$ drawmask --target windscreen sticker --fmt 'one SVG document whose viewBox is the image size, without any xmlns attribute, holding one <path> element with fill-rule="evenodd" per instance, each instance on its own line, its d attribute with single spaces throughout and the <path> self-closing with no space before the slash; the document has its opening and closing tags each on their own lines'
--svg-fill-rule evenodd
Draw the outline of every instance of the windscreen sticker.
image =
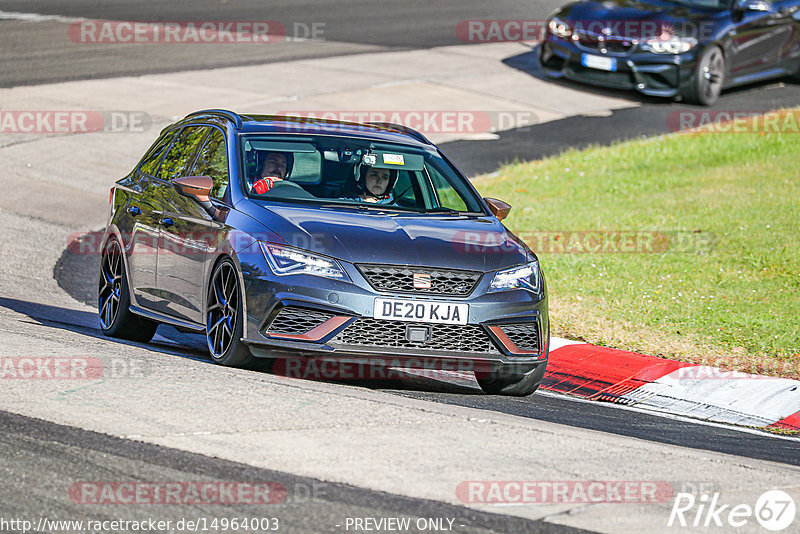
<svg viewBox="0 0 800 534">
<path fill-rule="evenodd" d="M 384 164 L 404 165 L 404 158 L 402 154 L 389 154 L 383 153 L 383 160 Z"/>
</svg>

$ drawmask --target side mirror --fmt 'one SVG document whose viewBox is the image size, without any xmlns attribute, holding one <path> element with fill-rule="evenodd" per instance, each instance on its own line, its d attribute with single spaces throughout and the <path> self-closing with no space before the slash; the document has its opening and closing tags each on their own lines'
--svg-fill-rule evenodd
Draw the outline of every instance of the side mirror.
<svg viewBox="0 0 800 534">
<path fill-rule="evenodd" d="M 500 220 L 505 219 L 508 215 L 511 209 L 511 205 L 503 201 L 496 199 L 487 197 L 483 199 L 487 204 L 491 213 Z"/>
<path fill-rule="evenodd" d="M 191 197 L 202 203 L 209 202 L 209 197 L 213 184 L 212 178 L 205 176 L 191 176 L 187 177 L 177 178 L 172 180 L 173 187 L 181 194 Z"/>
<path fill-rule="evenodd" d="M 772 11 L 772 7 L 771 3 L 767 0 L 736 0 L 735 5 L 736 9 L 742 12 L 768 12 Z"/>
</svg>

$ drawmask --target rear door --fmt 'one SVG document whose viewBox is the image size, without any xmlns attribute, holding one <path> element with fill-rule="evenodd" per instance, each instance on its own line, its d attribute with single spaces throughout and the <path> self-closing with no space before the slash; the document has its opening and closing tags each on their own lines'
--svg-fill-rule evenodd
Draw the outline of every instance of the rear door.
<svg viewBox="0 0 800 534">
<path fill-rule="evenodd" d="M 209 127 L 200 125 L 186 126 L 176 138 L 158 171 L 157 179 L 163 190 L 163 203 L 158 216 L 159 232 L 157 267 L 157 300 L 154 304 L 155 309 L 162 312 L 187 318 L 185 313 L 175 314 L 176 309 L 191 308 L 191 304 L 183 301 L 183 295 L 187 293 L 187 287 L 191 287 L 193 273 L 185 271 L 180 259 L 183 255 L 195 253 L 197 236 L 193 234 L 191 227 L 185 223 L 186 214 L 179 211 L 187 206 L 176 198 L 179 196 L 172 184 L 173 179 L 187 176 L 198 150 L 208 133 Z"/>
<path fill-rule="evenodd" d="M 173 130 L 162 134 L 143 159 L 130 188 L 135 192 L 131 197 L 125 209 L 124 222 L 120 226 L 125 228 L 123 238 L 125 249 L 127 254 L 128 272 L 132 293 L 136 304 L 152 307 L 157 298 L 157 255 L 160 232 L 160 215 L 164 208 L 165 187 L 155 177 L 165 154 L 169 148 L 178 130 Z"/>
</svg>

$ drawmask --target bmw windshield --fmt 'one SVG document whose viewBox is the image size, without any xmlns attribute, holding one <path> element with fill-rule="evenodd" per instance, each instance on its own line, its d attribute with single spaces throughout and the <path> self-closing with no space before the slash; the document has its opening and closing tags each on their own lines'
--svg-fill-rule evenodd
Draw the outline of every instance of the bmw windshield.
<svg viewBox="0 0 800 534">
<path fill-rule="evenodd" d="M 435 150 L 352 138 L 317 136 L 290 137 L 250 135 L 242 138 L 241 152 L 244 174 L 244 189 L 248 197 L 259 200 L 274 200 L 310 203 L 352 205 L 402 211 L 433 213 L 485 214 L 482 203 L 468 183 Z"/>
</svg>

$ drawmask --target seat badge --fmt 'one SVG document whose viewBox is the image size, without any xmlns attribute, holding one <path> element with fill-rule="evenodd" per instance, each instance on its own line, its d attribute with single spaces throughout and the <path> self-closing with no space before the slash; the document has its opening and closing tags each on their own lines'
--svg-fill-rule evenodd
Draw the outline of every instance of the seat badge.
<svg viewBox="0 0 800 534">
<path fill-rule="evenodd" d="M 413 287 L 416 289 L 431 289 L 431 278 L 430 274 L 424 273 L 413 273 Z"/>
</svg>

